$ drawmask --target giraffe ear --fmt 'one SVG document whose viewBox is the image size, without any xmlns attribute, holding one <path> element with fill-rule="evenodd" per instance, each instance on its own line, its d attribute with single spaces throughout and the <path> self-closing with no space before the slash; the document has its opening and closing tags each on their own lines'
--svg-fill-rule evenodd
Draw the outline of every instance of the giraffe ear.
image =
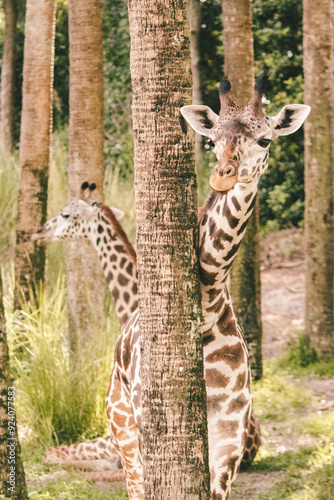
<svg viewBox="0 0 334 500">
<path fill-rule="evenodd" d="M 276 136 L 283 136 L 291 134 L 298 130 L 301 127 L 311 110 L 310 106 L 302 104 L 292 104 L 284 106 L 276 116 L 270 117 L 271 127 L 273 131 Z"/>
<path fill-rule="evenodd" d="M 180 109 L 181 113 L 190 126 L 192 127 L 194 131 L 204 136 L 210 137 L 211 130 L 217 122 L 219 118 L 208 106 L 200 105 L 189 105 L 183 107 Z"/>
<path fill-rule="evenodd" d="M 117 220 L 121 220 L 125 214 L 123 211 L 113 207 L 110 207 L 110 208 L 112 211 L 114 215 Z"/>
</svg>

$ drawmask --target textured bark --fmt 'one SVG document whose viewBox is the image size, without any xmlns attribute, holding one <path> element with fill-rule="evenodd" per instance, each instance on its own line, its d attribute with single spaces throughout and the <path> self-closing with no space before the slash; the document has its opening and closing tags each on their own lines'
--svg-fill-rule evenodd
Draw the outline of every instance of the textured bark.
<svg viewBox="0 0 334 500">
<path fill-rule="evenodd" d="M 175 2 L 148 0 L 137 2 L 129 0 L 129 9 L 131 44 L 131 72 L 133 88 L 133 118 L 135 145 L 135 175 L 139 285 L 140 324 L 143 348 L 141 366 L 143 438 L 143 458 L 145 485 L 145 499 L 209 499 L 209 487 L 206 406 L 206 394 L 203 376 L 203 350 L 200 329 L 201 307 L 196 248 L 197 240 L 196 180 L 193 165 L 193 145 L 180 115 L 180 107 L 191 102 L 191 81 L 189 35 L 187 24 L 187 3 L 180 0 Z"/>
<path fill-rule="evenodd" d="M 87 181 L 96 183 L 94 195 L 98 202 L 103 199 L 103 97 L 104 87 L 103 78 L 102 23 L 101 0 L 87 0 L 83 1 L 69 0 L 70 67 L 70 111 L 69 142 L 69 167 L 68 174 L 69 186 L 68 197 L 69 201 L 78 196 L 82 182 Z M 66 243 L 70 343 L 75 352 L 79 337 L 84 342 L 93 334 L 93 325 L 103 326 L 105 320 L 104 307 L 105 285 L 104 278 L 96 252 L 90 242 L 81 240 Z"/>
<path fill-rule="evenodd" d="M 253 378 L 256 380 L 262 378 L 262 337 L 260 269 L 258 231 L 259 225 L 259 206 L 257 202 L 249 222 L 245 236 L 237 253 L 231 273 L 231 291 L 235 311 L 240 325 L 244 330 L 249 352 Z M 232 96 L 239 105 L 246 105 L 251 97 L 254 84 L 254 59 L 251 5 L 250 0 L 244 0 L 237 2 L 230 0 L 223 0 L 223 33 L 224 55 L 224 72 L 231 82 L 232 88 Z"/>
<path fill-rule="evenodd" d="M 46 220 L 48 177 L 52 123 L 52 98 L 53 76 L 54 42 L 55 12 L 56 6 L 55 0 L 28 0 L 26 10 L 22 103 L 20 150 L 20 162 L 21 174 L 19 186 L 17 234 L 15 263 L 15 274 L 17 283 L 21 285 L 25 295 L 29 296 L 29 285 L 44 279 L 45 257 L 45 248 L 36 246 L 31 240 L 31 236 Z M 16 291 L 16 304 L 18 305 L 20 296 Z"/>
<path fill-rule="evenodd" d="M 1 137 L 7 149 L 10 150 L 13 146 L 14 120 L 13 98 L 14 90 L 14 74 L 15 52 L 17 13 L 17 7 L 16 0 L 4 0 L 5 18 L 6 25 L 3 51 L 3 55 L 1 71 L 1 116 L 0 120 L 1 124 Z"/>
<path fill-rule="evenodd" d="M 308 0 L 304 0 L 304 49 L 305 103 L 313 107 L 305 126 L 305 212 L 306 256 L 306 334 L 320 357 L 325 358 L 333 357 L 334 353 L 333 333 L 334 329 L 333 300 L 334 255 L 333 196 L 333 139 L 332 122 L 333 108 L 332 95 L 333 89 L 331 61 L 330 0 L 322 0 L 315 3 Z"/>
<path fill-rule="evenodd" d="M 25 475 L 21 457 L 21 451 L 16 428 L 16 420 L 10 420 L 10 424 L 14 426 L 14 432 L 9 428 L 8 409 L 8 389 L 13 386 L 10 375 L 10 364 L 6 333 L 3 303 L 1 273 L 0 275 L 0 494 L 7 498 L 13 498 L 19 500 L 24 500 L 28 498 L 25 480 Z M 12 484 L 8 483 L 9 478 L 14 480 L 14 490 L 9 490 L 8 487 L 13 488 Z M 9 455 L 9 450 L 15 448 L 15 455 Z M 10 397 L 12 397 L 12 388 L 11 393 Z M 8 476 L 11 472 L 12 476 Z"/>
<path fill-rule="evenodd" d="M 189 17 L 190 39 L 191 61 L 192 80 L 193 84 L 192 91 L 192 104 L 202 104 L 200 77 L 200 55 L 199 40 L 201 24 L 201 5 L 200 0 L 189 0 Z M 202 136 L 198 134 L 195 134 L 195 162 L 197 171 L 201 170 L 203 159 L 202 140 L 203 140 Z"/>
</svg>

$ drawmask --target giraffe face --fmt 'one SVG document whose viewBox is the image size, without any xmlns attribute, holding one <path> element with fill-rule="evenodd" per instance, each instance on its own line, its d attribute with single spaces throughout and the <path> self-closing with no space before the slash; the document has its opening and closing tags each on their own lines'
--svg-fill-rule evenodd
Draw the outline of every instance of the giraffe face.
<svg viewBox="0 0 334 500">
<path fill-rule="evenodd" d="M 40 228 L 38 232 L 32 235 L 32 239 L 40 245 L 45 245 L 53 241 L 68 240 L 72 240 L 80 238 L 92 238 L 96 228 L 99 214 L 101 210 L 101 206 L 97 202 L 93 202 L 87 199 L 78 199 L 66 205 L 59 211 L 57 215 L 48 221 Z M 123 216 L 123 212 L 117 209 L 111 208 L 116 218 L 119 219 Z"/>
<path fill-rule="evenodd" d="M 236 183 L 249 183 L 257 180 L 265 171 L 268 165 L 270 142 L 280 135 L 287 135 L 296 131 L 303 123 L 310 111 L 310 106 L 295 104 L 284 106 L 278 114 L 274 117 L 265 116 L 262 110 L 263 81 L 256 84 L 254 94 L 248 105 L 240 108 L 233 102 L 229 93 L 230 83 L 225 79 L 221 84 L 220 91 L 221 109 L 218 117 L 209 107 L 200 105 L 184 106 L 181 110 L 182 115 L 196 132 L 207 137 L 214 145 L 214 151 L 218 160 L 213 170 L 209 181 L 211 188 L 215 191 L 222 193 L 226 192 L 233 188 Z"/>
</svg>

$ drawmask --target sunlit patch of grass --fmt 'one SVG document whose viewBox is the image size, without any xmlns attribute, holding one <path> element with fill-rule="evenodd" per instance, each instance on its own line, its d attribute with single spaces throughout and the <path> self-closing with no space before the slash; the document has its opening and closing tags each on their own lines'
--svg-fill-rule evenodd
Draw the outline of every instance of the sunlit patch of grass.
<svg viewBox="0 0 334 500">
<path fill-rule="evenodd" d="M 310 448 L 303 448 L 296 451 L 287 451 L 274 455 L 267 453 L 257 458 L 252 467 L 252 472 L 267 472 L 280 471 L 285 469 L 289 469 L 290 473 L 295 469 L 303 469 L 307 468 L 311 456 L 314 451 Z"/>
<path fill-rule="evenodd" d="M 42 285 L 37 292 L 37 298 L 24 303 L 21 310 L 12 312 L 7 301 L 7 326 L 13 372 L 18 395 L 18 414 L 20 423 L 31 430 L 31 438 L 48 446 L 55 442 L 71 442 L 101 435 L 107 432 L 107 425 L 104 399 L 110 376 L 114 348 L 119 332 L 118 322 L 114 314 L 108 318 L 106 331 L 93 330 L 92 338 L 80 351 L 74 371 L 71 366 L 69 346 L 67 340 L 67 305 L 64 278 L 60 275 L 51 295 L 46 293 Z"/>
<path fill-rule="evenodd" d="M 263 379 L 254 383 L 253 391 L 254 405 L 254 413 L 261 419 L 271 419 L 284 420 L 293 409 L 305 407 L 313 402 L 314 398 L 311 392 L 301 388 L 289 381 L 282 375 L 273 373 L 265 367 Z"/>
</svg>

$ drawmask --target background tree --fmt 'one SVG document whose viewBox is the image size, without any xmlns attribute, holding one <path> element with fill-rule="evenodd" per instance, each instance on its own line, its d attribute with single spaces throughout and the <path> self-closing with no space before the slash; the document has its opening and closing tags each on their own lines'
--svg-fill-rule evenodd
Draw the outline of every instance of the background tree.
<svg viewBox="0 0 334 500">
<path fill-rule="evenodd" d="M 192 88 L 192 104 L 202 104 L 201 92 L 200 71 L 200 45 L 201 15 L 201 4 L 200 0 L 189 0 L 189 17 L 190 39 L 191 61 L 192 79 L 193 83 Z M 195 163 L 197 172 L 200 168 L 201 170 L 203 160 L 202 157 L 202 138 L 199 134 L 195 134 Z"/>
<path fill-rule="evenodd" d="M 231 272 L 231 292 L 236 313 L 240 325 L 244 330 L 250 355 L 253 379 L 260 379 L 262 375 L 262 333 L 261 310 L 261 295 L 259 247 L 258 235 L 259 219 L 259 206 L 257 201 L 254 212 L 250 218 L 245 236 L 241 244 Z M 240 105 L 246 105 L 251 97 L 254 86 L 254 59 L 251 4 L 250 0 L 242 0 L 237 3 L 232 0 L 223 0 L 223 34 L 224 56 L 224 71 L 231 83 L 233 99 Z"/>
<path fill-rule="evenodd" d="M 102 202 L 103 190 L 103 90 L 102 17 L 101 4 L 100 0 L 87 0 L 83 1 L 69 0 L 69 7 L 70 77 L 70 111 L 69 142 L 68 201 L 79 196 L 81 183 L 87 181 L 96 183 L 95 199 Z M 104 306 L 104 300 L 105 280 L 95 250 L 89 241 L 75 241 L 67 243 L 66 257 L 67 271 L 69 318 L 70 341 L 73 350 L 76 349 L 78 337 L 84 339 L 92 335 L 93 325 L 92 316 L 96 325 L 103 325 L 105 321 Z"/>
<path fill-rule="evenodd" d="M 191 83 L 189 33 L 187 23 L 187 3 L 183 1 L 158 3 L 151 0 L 129 1 L 129 11 L 131 42 L 131 71 L 133 90 L 133 121 L 135 145 L 135 174 L 138 266 L 139 274 L 140 325 L 143 349 L 141 363 L 143 423 L 143 459 L 145 483 L 145 499 L 210 498 L 207 447 L 206 394 L 203 376 L 202 338 L 200 332 L 200 292 L 196 254 L 197 236 L 196 180 L 193 165 L 193 146 L 179 112 L 181 106 L 191 102 Z"/>
<path fill-rule="evenodd" d="M 50 145 L 52 125 L 52 101 L 54 38 L 55 12 L 56 6 L 55 0 L 28 0 L 26 13 L 23 80 L 20 150 L 20 176 L 18 206 L 18 217 L 15 262 L 15 272 L 16 282 L 20 284 L 27 298 L 29 295 L 29 287 L 44 278 L 45 258 L 45 249 L 41 247 L 36 247 L 29 237 L 45 222 L 46 218 L 48 179 L 48 172 L 50 157 Z M 20 299 L 17 291 L 16 296 L 16 303 Z"/>
<path fill-rule="evenodd" d="M 333 331 L 334 320 L 333 307 L 334 249 L 333 204 L 333 171 L 332 94 L 331 41 L 330 0 L 322 0 L 317 3 L 317 8 L 308 0 L 304 0 L 304 55 L 305 103 L 311 106 L 312 110 L 305 127 L 305 228 L 307 249 L 306 254 L 306 336 L 310 338 L 313 346 L 321 357 L 328 358 L 334 356 Z"/>
<path fill-rule="evenodd" d="M 25 481 L 25 475 L 23 465 L 21 458 L 21 451 L 17 433 L 17 424 L 16 420 L 17 414 L 15 415 L 14 420 L 10 419 L 10 423 L 14 428 L 13 432 L 9 427 L 8 408 L 8 388 L 13 386 L 10 373 L 10 364 L 7 340 L 3 301 L 3 296 L 2 277 L 0 271 L 0 495 L 7 498 L 14 498 L 18 500 L 26 500 L 28 496 Z M 12 485 L 8 484 L 10 476 L 10 465 L 15 468 L 15 486 L 14 491 L 9 491 L 8 487 Z M 8 444 L 14 444 L 15 448 L 15 456 L 14 463 L 10 464 L 9 461 Z M 14 397 L 14 407 L 17 411 L 17 395 L 15 391 L 11 391 L 11 397 Z"/>
<path fill-rule="evenodd" d="M 15 0 L 4 0 L 5 18 L 6 25 L 1 73 L 1 116 L 0 120 L 1 124 L 1 135 L 5 145 L 8 150 L 12 149 L 14 138 L 14 81 L 16 38 L 17 10 L 17 5 Z"/>
</svg>

